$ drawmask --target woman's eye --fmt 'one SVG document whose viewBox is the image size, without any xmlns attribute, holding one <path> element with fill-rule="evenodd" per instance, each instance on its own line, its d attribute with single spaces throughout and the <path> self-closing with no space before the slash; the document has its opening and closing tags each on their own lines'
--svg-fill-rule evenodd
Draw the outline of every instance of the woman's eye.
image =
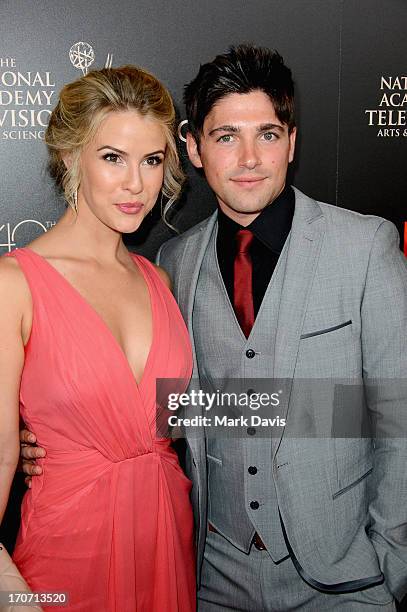
<svg viewBox="0 0 407 612">
<path fill-rule="evenodd" d="M 119 160 L 119 155 L 114 153 L 107 153 L 102 157 L 107 161 L 113 163 L 117 163 Z"/>
<path fill-rule="evenodd" d="M 145 160 L 146 165 L 151 166 L 156 166 L 162 163 L 164 159 L 158 156 L 149 156 L 151 157 L 147 157 Z"/>
</svg>

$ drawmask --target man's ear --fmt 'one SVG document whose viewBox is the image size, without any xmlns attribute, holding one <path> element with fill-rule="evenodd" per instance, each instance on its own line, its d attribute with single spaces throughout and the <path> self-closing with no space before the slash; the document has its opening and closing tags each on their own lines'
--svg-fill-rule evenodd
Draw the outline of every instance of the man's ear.
<svg viewBox="0 0 407 612">
<path fill-rule="evenodd" d="M 187 132 L 186 137 L 186 145 L 189 158 L 192 164 L 197 168 L 202 168 L 202 164 L 199 152 L 197 143 L 195 139 L 190 132 Z"/>
<path fill-rule="evenodd" d="M 289 163 L 291 163 L 292 162 L 294 158 L 295 148 L 296 136 L 297 132 L 296 127 L 294 127 L 289 135 Z"/>
</svg>

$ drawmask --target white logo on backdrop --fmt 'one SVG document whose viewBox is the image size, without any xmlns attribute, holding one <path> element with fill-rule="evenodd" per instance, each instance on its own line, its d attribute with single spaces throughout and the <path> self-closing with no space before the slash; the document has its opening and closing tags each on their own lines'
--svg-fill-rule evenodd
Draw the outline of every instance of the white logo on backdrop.
<svg viewBox="0 0 407 612">
<path fill-rule="evenodd" d="M 16 58 L 8 57 L 0 57 L 0 140 L 20 141 L 35 140 L 43 140 L 51 112 L 55 102 L 56 85 L 54 77 L 51 72 L 45 69 L 33 70 L 27 65 L 19 66 Z M 95 59 L 95 53 L 91 45 L 85 42 L 77 42 L 69 49 L 69 56 L 71 63 L 85 75 Z M 113 63 L 113 54 L 109 52 L 106 57 L 105 68 L 111 68 Z"/>
<path fill-rule="evenodd" d="M 24 245 L 29 241 L 33 240 L 38 232 L 41 233 L 45 232 L 52 227 L 56 223 L 53 221 L 46 221 L 45 224 L 33 219 L 27 219 L 19 222 L 14 226 L 10 223 L 0 224 L 0 255 L 4 252 L 10 252 L 15 248 L 21 246 L 23 241 Z M 27 241 L 27 229 L 30 235 L 30 239 Z M 35 227 L 27 227 L 27 225 L 32 225 Z"/>
<path fill-rule="evenodd" d="M 51 72 L 45 69 L 37 70 L 32 70 L 30 66 L 24 65 L 20 67 L 16 59 L 11 57 L 0 57 L 0 140 L 26 141 L 31 140 L 42 140 L 44 135 L 54 101 L 55 87 L 55 81 Z"/>
<path fill-rule="evenodd" d="M 83 75 L 86 75 L 90 66 L 92 65 L 95 60 L 95 53 L 93 47 L 88 43 L 80 41 L 72 45 L 69 51 L 69 58 L 73 66 L 78 69 L 82 70 Z M 113 61 L 113 54 L 109 52 L 107 56 L 105 64 L 105 68 L 111 68 Z"/>
<path fill-rule="evenodd" d="M 397 137 L 407 137 L 407 75 L 400 76 L 381 76 L 380 81 L 379 97 L 375 108 L 371 109 L 366 109 L 365 113 L 368 117 L 368 125 L 376 128 L 378 137 L 392 138 Z"/>
<path fill-rule="evenodd" d="M 69 51 L 69 58 L 73 66 L 78 69 L 82 70 L 83 75 L 86 75 L 90 66 L 94 62 L 95 58 L 94 50 L 90 44 L 83 42 L 78 42 L 73 44 Z"/>
</svg>

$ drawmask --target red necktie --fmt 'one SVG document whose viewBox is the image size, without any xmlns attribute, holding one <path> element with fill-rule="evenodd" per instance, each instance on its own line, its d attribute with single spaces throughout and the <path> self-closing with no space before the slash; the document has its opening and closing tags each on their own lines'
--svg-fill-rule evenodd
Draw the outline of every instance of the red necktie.
<svg viewBox="0 0 407 612">
<path fill-rule="evenodd" d="M 254 323 L 254 314 L 252 284 L 252 263 L 250 255 L 250 247 L 254 237 L 251 231 L 243 229 L 238 231 L 236 235 L 236 253 L 234 263 L 234 309 L 241 328 L 246 337 L 248 337 Z"/>
</svg>

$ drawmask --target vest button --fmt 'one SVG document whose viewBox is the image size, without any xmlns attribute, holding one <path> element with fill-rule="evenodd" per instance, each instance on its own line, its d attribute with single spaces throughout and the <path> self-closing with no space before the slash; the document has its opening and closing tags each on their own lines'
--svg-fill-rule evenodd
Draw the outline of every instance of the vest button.
<svg viewBox="0 0 407 612">
<path fill-rule="evenodd" d="M 255 354 L 255 351 L 252 349 L 248 349 L 246 352 L 246 357 L 250 359 L 254 358 Z"/>
<path fill-rule="evenodd" d="M 254 510 L 257 510 L 259 507 L 259 502 L 257 501 L 254 501 L 250 502 L 250 508 Z"/>
<path fill-rule="evenodd" d="M 247 430 L 247 434 L 251 436 L 252 436 L 256 434 L 256 429 L 253 427 L 248 427 Z"/>
<path fill-rule="evenodd" d="M 249 474 L 254 475 L 257 473 L 257 467 L 253 466 L 250 466 L 248 469 Z"/>
</svg>

